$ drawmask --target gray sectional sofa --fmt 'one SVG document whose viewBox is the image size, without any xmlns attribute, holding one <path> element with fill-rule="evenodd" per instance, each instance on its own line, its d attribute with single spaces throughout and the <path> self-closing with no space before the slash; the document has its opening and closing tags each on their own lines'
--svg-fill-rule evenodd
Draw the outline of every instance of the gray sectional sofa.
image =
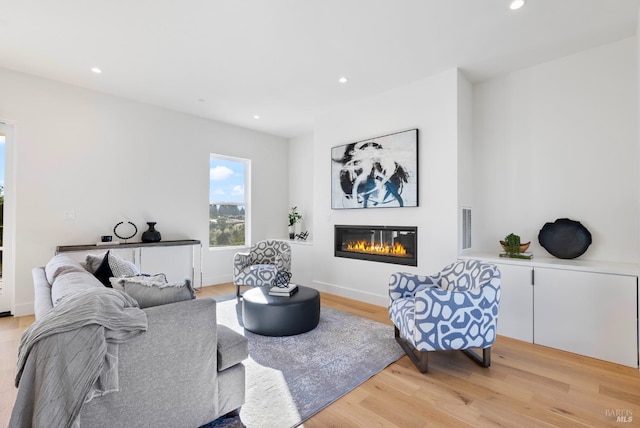
<svg viewBox="0 0 640 428">
<path fill-rule="evenodd" d="M 225 414 L 237 412 L 245 401 L 245 369 L 242 362 L 248 355 L 246 338 L 216 322 L 216 301 L 211 298 L 202 298 L 144 308 L 148 325 L 146 331 L 118 345 L 118 391 L 95 397 L 82 405 L 78 420 L 81 427 L 199 427 Z M 33 270 L 36 323 L 55 308 L 52 293 L 58 286 L 76 292 L 84 283 L 86 287 L 103 287 L 89 271 L 81 270 L 87 266 L 59 254 L 49 264 L 56 265 L 54 269 L 37 268 Z"/>
</svg>

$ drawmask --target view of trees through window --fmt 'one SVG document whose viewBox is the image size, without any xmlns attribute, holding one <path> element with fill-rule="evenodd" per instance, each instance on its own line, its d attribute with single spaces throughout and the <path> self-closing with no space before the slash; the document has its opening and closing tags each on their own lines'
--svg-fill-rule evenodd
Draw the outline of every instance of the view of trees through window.
<svg viewBox="0 0 640 428">
<path fill-rule="evenodd" d="M 248 216 L 247 210 L 246 183 L 250 164 L 248 160 L 210 154 L 210 185 L 209 208 L 209 243 L 211 247 L 232 246 L 244 246 L 247 240 L 246 220 Z"/>
<path fill-rule="evenodd" d="M 237 205 L 219 205 L 211 202 L 209 206 L 210 228 L 210 246 L 241 246 L 245 244 L 245 207 Z"/>
</svg>

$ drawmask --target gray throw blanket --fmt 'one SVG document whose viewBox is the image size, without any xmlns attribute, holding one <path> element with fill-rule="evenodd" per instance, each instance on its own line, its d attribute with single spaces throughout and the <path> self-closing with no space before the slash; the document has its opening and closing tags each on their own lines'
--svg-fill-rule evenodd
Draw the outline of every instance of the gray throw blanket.
<svg viewBox="0 0 640 428">
<path fill-rule="evenodd" d="M 15 383 L 18 391 L 9 426 L 13 428 L 44 427 L 71 427 L 77 419 L 83 404 L 94 397 L 118 390 L 118 344 L 143 333 L 147 328 L 147 318 L 135 300 L 122 292 L 108 288 L 87 290 L 67 297 L 23 333 L 20 343 Z"/>
</svg>

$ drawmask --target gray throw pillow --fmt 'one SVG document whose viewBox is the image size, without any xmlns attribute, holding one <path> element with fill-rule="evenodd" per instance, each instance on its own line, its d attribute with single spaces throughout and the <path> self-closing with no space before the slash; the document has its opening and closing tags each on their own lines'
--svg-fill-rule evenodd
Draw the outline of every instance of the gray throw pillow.
<svg viewBox="0 0 640 428">
<path fill-rule="evenodd" d="M 189 279 L 185 279 L 181 282 L 168 283 L 164 274 L 159 274 L 151 276 L 142 275 L 124 278 L 113 281 L 114 287 L 118 289 L 122 287 L 125 293 L 134 298 L 138 303 L 141 308 L 149 307 L 195 299 L 195 292 Z"/>
<path fill-rule="evenodd" d="M 108 252 L 98 254 L 92 253 L 88 253 L 85 258 L 85 262 L 86 268 L 90 273 L 95 273 L 98 268 L 101 264 Z"/>
</svg>

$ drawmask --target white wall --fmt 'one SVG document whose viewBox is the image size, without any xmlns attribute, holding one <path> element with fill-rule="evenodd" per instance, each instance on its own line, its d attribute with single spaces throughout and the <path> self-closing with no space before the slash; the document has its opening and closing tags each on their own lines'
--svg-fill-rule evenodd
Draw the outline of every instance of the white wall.
<svg viewBox="0 0 640 428">
<path fill-rule="evenodd" d="M 638 49 L 635 37 L 489 80 L 473 86 L 473 149 L 469 149 L 470 94 L 468 82 L 455 69 L 334 110 L 318 117 L 313 134 L 286 141 L 280 138 L 17 73 L 0 69 L 0 118 L 14 120 L 16 133 L 16 282 L 14 314 L 31 313 L 32 291 L 31 268 L 46 263 L 57 245 L 94 242 L 101 234 L 110 234 L 115 222 L 131 220 L 143 231 L 145 221 L 156 221 L 164 239 L 195 238 L 207 242 L 208 153 L 212 152 L 253 159 L 252 240 L 286 236 L 286 215 L 290 206 L 298 205 L 305 219 L 302 226 L 312 232 L 313 284 L 320 289 L 386 306 L 388 275 L 399 269 L 429 274 L 457 257 L 459 205 L 473 205 L 474 250 L 500 252 L 497 241 L 512 231 L 531 241 L 536 255 L 548 255 L 537 243 L 538 230 L 547 222 L 563 216 L 581 221 L 593 234 L 594 242 L 583 259 L 638 262 L 640 188 L 638 173 Z M 330 210 L 330 147 L 412 128 L 419 128 L 420 164 L 420 204 L 419 208 L 350 210 Z M 333 257 L 333 226 L 337 224 L 417 225 L 419 229 L 419 264 L 416 268 Z M 230 281 L 233 250 L 210 251 L 204 250 L 204 284 Z M 63 211 L 75 211 L 76 221 L 63 221 Z M 472 177 L 465 167 L 471 164 L 476 168 Z"/>
<path fill-rule="evenodd" d="M 594 242 L 582 259 L 638 263 L 638 254 L 640 184 L 637 169 L 639 156 L 637 123 L 638 77 L 636 39 L 632 38 L 515 72 L 471 86 L 461 73 L 455 70 L 330 111 L 317 119 L 313 139 L 314 161 L 313 284 L 322 290 L 382 305 L 387 303 L 387 284 L 390 273 L 399 270 L 427 273 L 438 269 L 456 257 L 459 243 L 459 206 L 473 206 L 473 251 L 501 252 L 498 241 L 512 231 L 533 242 L 531 249 L 538 257 L 550 256 L 537 242 L 537 234 L 544 223 L 564 216 L 581 221 L 592 233 Z M 330 210 L 330 147 L 416 127 L 420 130 L 420 207 L 399 209 Z M 391 224 L 419 226 L 419 266 L 415 268 L 333 257 L 333 228 L 334 224 Z"/>
<path fill-rule="evenodd" d="M 638 263 L 639 214 L 638 139 L 638 93 L 637 50 L 635 37 L 485 81 L 474 86 L 474 156 L 477 168 L 475 184 L 474 237 L 474 250 L 500 252 L 499 240 L 513 232 L 532 243 L 530 250 L 537 256 L 551 256 L 538 243 L 538 233 L 545 223 L 564 217 L 579 221 L 593 234 L 593 244 L 580 259 Z"/>
<path fill-rule="evenodd" d="M 54 253 L 56 245 L 94 243 L 102 234 L 112 234 L 112 228 L 119 221 L 133 221 L 142 233 L 146 228 L 145 221 L 155 221 L 164 239 L 200 239 L 204 244 L 204 284 L 231 281 L 233 250 L 208 252 L 208 165 L 210 152 L 252 159 L 252 241 L 270 237 L 285 237 L 288 196 L 288 143 L 284 139 L 119 98 L 6 70 L 0 70 L 0 118 L 15 120 L 16 142 L 16 236 L 15 315 L 31 314 L 33 295 L 30 269 L 45 264 Z M 75 221 L 63 220 L 64 211 L 75 211 Z"/>
<path fill-rule="evenodd" d="M 636 95 L 637 99 L 636 106 L 636 133 L 637 143 L 639 148 L 638 152 L 638 156 L 636 160 L 637 164 L 640 165 L 640 113 L 640 84 L 637 83 L 640 82 L 640 8 L 638 14 L 636 36 L 635 43 L 636 41 Z M 640 211 L 640 186 L 639 184 L 637 199 L 638 210 Z M 640 234 L 637 238 L 637 245 L 636 245 L 639 256 L 640 254 Z M 640 336 L 640 316 L 638 322 L 638 331 Z M 639 292 L 638 301 L 638 306 L 640 309 L 640 294 Z M 640 226 L 639 228 L 639 235 L 640 233 Z M 640 360 L 640 354 L 639 356 L 639 362 Z M 640 344 L 640 337 L 639 341 Z M 640 346 L 639 351 L 640 353 Z"/>
<path fill-rule="evenodd" d="M 463 207 L 471 208 L 473 218 L 473 208 L 475 197 L 475 192 L 473 192 L 473 183 L 475 179 L 473 153 L 472 126 L 472 86 L 462 73 L 458 72 L 457 105 L 458 105 L 457 114 L 458 166 L 458 247 L 461 251 L 462 245 L 461 222 L 462 224 L 461 211 Z"/>
<path fill-rule="evenodd" d="M 309 231 L 309 236 L 307 239 L 309 242 L 313 240 L 312 232 L 313 220 L 313 196 L 314 192 L 313 183 L 313 169 L 314 165 L 313 150 L 314 139 L 313 134 L 309 134 L 289 139 L 289 208 L 296 206 L 299 212 L 302 216 L 301 222 L 296 226 L 298 232 L 305 231 Z"/>
<path fill-rule="evenodd" d="M 438 270 L 455 259 L 457 252 L 457 97 L 458 71 L 454 69 L 439 75 L 335 109 L 317 118 L 314 135 L 313 154 L 314 221 L 313 232 L 314 285 L 321 290 L 381 305 L 388 305 L 388 282 L 390 274 L 400 270 L 426 274 Z M 332 210 L 330 193 L 331 147 L 414 128 L 419 128 L 419 208 L 395 208 Z M 418 267 L 412 267 L 333 257 L 334 224 L 397 225 L 418 226 Z"/>
</svg>

